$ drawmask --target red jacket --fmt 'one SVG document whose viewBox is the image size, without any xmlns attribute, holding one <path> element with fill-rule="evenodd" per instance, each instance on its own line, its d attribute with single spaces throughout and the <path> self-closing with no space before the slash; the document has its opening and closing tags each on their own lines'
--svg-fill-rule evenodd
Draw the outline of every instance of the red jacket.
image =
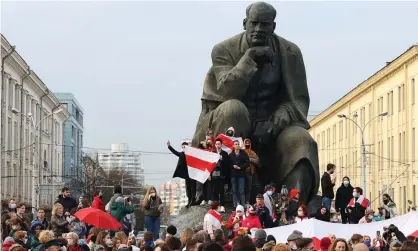
<svg viewBox="0 0 418 251">
<path fill-rule="evenodd" d="M 91 205 L 92 208 L 99 209 L 103 211 L 105 211 L 105 206 L 103 201 L 99 196 L 95 196 L 93 201 Z"/>
<path fill-rule="evenodd" d="M 245 219 L 244 219 L 242 223 L 242 227 L 244 227 L 248 228 L 248 232 L 249 231 L 254 228 L 261 229 L 263 228 L 261 224 L 258 216 L 256 215 L 250 215 Z"/>
<path fill-rule="evenodd" d="M 234 231 L 234 224 L 233 226 L 234 219 L 236 215 L 236 213 L 237 212 L 233 211 L 228 220 L 226 224 L 226 228 L 232 230 L 233 230 L 233 237 L 236 237 L 238 233 L 238 231 Z M 242 216 L 240 217 L 240 221 L 239 223 L 240 227 L 241 227 L 243 223 L 243 219 L 244 220 Z"/>
</svg>

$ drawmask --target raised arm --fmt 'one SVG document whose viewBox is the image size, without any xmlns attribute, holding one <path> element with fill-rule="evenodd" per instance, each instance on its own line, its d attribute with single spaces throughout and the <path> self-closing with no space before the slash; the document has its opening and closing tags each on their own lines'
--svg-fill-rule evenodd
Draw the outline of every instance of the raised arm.
<svg viewBox="0 0 418 251">
<path fill-rule="evenodd" d="M 179 157 L 182 155 L 171 146 L 170 141 L 168 141 L 167 144 L 168 148 L 171 152 L 172 153 L 178 157 Z"/>
</svg>

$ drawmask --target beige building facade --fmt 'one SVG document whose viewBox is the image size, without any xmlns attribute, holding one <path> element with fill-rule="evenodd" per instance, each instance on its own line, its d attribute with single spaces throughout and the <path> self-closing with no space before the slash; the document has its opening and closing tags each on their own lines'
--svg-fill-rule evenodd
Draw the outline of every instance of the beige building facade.
<svg viewBox="0 0 418 251">
<path fill-rule="evenodd" d="M 0 146 L 1 150 L 0 159 L 0 198 L 5 201 L 12 198 L 32 206 L 40 205 L 50 207 L 62 189 L 63 183 L 63 123 L 69 116 L 68 112 L 41 79 L 30 68 L 28 64 L 2 34 L 1 36 L 1 53 L 2 59 L 0 79 L 1 86 L 0 93 L 0 119 L 1 129 Z"/>
<path fill-rule="evenodd" d="M 406 213 L 413 206 L 417 205 L 418 167 L 416 160 L 418 153 L 416 143 L 418 139 L 417 132 L 418 99 L 416 92 L 418 77 L 418 45 L 414 45 L 395 59 L 325 110 L 310 121 L 311 127 L 309 131 L 318 144 L 320 168 L 321 175 L 326 169 L 327 163 L 334 163 L 337 167 L 336 173 L 337 179 L 335 190 L 341 185 L 344 176 L 349 176 L 352 185 L 363 188 L 362 143 L 362 129 L 364 138 L 366 163 L 365 167 L 366 179 L 366 191 L 365 196 L 371 200 L 372 208 L 376 209 L 382 203 L 381 196 L 387 192 L 395 202 L 400 213 Z"/>
</svg>

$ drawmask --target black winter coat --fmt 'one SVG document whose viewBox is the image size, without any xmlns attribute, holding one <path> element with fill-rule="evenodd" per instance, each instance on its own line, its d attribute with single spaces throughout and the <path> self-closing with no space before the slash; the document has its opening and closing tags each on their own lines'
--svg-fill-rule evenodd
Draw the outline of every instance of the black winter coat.
<svg viewBox="0 0 418 251">
<path fill-rule="evenodd" d="M 168 148 L 172 153 L 178 157 L 178 160 L 177 165 L 175 171 L 173 175 L 173 178 L 176 178 L 189 179 L 189 178 L 186 159 L 185 154 L 184 152 L 179 152 L 174 149 L 170 144 L 168 147 Z"/>
<path fill-rule="evenodd" d="M 353 188 L 350 183 L 346 188 L 343 183 L 337 190 L 336 195 L 335 208 L 337 212 L 344 211 L 350 201 L 353 197 L 352 193 L 354 188 Z"/>
<path fill-rule="evenodd" d="M 231 177 L 245 177 L 246 173 L 246 171 L 250 163 L 249 157 L 247 153 L 243 150 L 239 150 L 241 151 L 237 154 L 233 151 L 231 152 L 229 156 L 230 162 Z M 232 166 L 236 165 L 240 167 L 240 169 L 236 169 Z"/>
<path fill-rule="evenodd" d="M 216 179 L 223 178 L 228 178 L 229 174 L 230 162 L 228 154 L 226 151 L 221 150 L 220 155 L 221 155 L 221 159 L 218 162 L 213 172 L 212 173 L 212 178 Z M 215 172 L 220 172 L 220 177 L 216 176 L 214 176 Z M 214 152 L 215 153 L 217 153 L 216 149 Z"/>
<path fill-rule="evenodd" d="M 76 200 L 75 199 L 70 197 L 65 197 L 65 199 L 61 193 L 56 199 L 55 203 L 59 203 L 63 206 L 64 210 L 64 212 L 69 212 L 72 214 L 74 213 L 77 208 L 78 204 Z"/>
</svg>

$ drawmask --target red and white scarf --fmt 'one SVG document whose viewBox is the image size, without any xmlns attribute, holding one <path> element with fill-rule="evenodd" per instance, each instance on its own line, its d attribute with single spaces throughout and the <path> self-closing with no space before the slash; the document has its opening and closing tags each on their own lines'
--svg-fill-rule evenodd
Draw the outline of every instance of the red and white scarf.
<svg viewBox="0 0 418 251">
<path fill-rule="evenodd" d="M 206 218 L 208 224 L 211 224 L 212 226 L 219 227 L 219 229 L 222 225 L 222 217 L 220 213 L 214 210 L 209 210 L 205 218 Z"/>
<path fill-rule="evenodd" d="M 349 203 L 348 206 L 349 207 L 354 207 L 355 205 L 355 203 L 359 203 L 362 207 L 367 208 L 369 208 L 370 204 L 369 200 L 362 195 L 360 195 L 355 202 L 355 198 L 352 198 Z"/>
</svg>

